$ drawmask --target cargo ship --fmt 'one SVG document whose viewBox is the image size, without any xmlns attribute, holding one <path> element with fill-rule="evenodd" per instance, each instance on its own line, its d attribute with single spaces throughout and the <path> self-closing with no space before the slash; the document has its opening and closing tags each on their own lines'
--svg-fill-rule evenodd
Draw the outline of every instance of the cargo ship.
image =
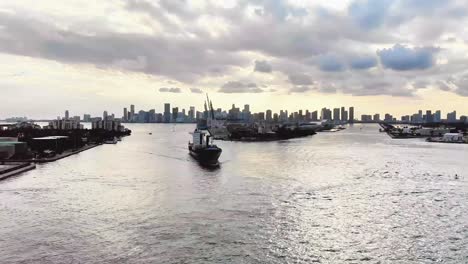
<svg viewBox="0 0 468 264">
<path fill-rule="evenodd" d="M 212 137 L 209 131 L 197 129 L 191 133 L 193 138 L 192 142 L 188 142 L 188 148 L 190 155 L 202 164 L 205 165 L 215 166 L 219 164 L 218 160 L 222 152 L 222 149 L 209 142 Z"/>
</svg>

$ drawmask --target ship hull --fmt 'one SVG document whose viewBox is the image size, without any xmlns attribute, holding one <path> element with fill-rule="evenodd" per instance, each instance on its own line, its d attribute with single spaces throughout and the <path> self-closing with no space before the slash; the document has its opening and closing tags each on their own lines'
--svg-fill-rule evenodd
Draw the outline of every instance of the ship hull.
<svg viewBox="0 0 468 264">
<path fill-rule="evenodd" d="M 197 150 L 193 150 L 189 145 L 189 152 L 192 157 L 201 163 L 207 165 L 217 165 L 219 164 L 218 160 L 222 152 L 223 151 L 219 148 L 209 148 Z"/>
</svg>

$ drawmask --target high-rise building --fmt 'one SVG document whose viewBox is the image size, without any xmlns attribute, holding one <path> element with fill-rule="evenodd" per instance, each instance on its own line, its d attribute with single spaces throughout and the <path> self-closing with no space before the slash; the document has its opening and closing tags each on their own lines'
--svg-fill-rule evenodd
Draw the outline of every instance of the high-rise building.
<svg viewBox="0 0 468 264">
<path fill-rule="evenodd" d="M 190 121 L 194 121 L 195 119 L 195 108 L 194 106 L 190 106 L 189 115 L 189 117 Z"/>
<path fill-rule="evenodd" d="M 134 120 L 135 112 L 135 106 L 132 104 L 130 107 L 130 115 L 128 119 L 130 120 L 128 121 L 132 121 Z"/>
<path fill-rule="evenodd" d="M 426 123 L 432 123 L 433 121 L 432 111 L 430 110 L 426 110 L 426 120 L 425 118 Z"/>
<path fill-rule="evenodd" d="M 228 114 L 228 118 L 232 120 L 236 120 L 240 118 L 240 109 L 235 107 L 235 104 L 233 104 L 231 109 L 230 109 Z"/>
<path fill-rule="evenodd" d="M 123 109 L 123 121 L 127 121 L 128 119 L 128 111 L 126 107 Z"/>
<path fill-rule="evenodd" d="M 311 114 L 311 121 L 318 121 L 318 112 L 317 111 L 313 111 Z"/>
<path fill-rule="evenodd" d="M 434 113 L 434 120 L 432 121 L 437 122 L 441 122 L 441 112 L 442 111 L 438 110 Z"/>
<path fill-rule="evenodd" d="M 172 121 L 175 122 L 177 121 L 178 115 L 178 107 L 174 107 L 173 109 L 172 107 Z"/>
<path fill-rule="evenodd" d="M 333 111 L 333 121 L 340 121 L 340 108 L 334 108 Z"/>
<path fill-rule="evenodd" d="M 372 117 L 371 115 L 367 115 L 363 114 L 362 116 L 361 114 L 361 121 L 364 122 L 372 122 Z"/>
<path fill-rule="evenodd" d="M 244 109 L 242 111 L 242 119 L 246 122 L 248 122 L 251 118 L 250 106 L 247 103 L 245 106 L 244 104 Z"/>
<path fill-rule="evenodd" d="M 83 122 L 90 122 L 91 120 L 91 115 L 89 114 L 84 114 L 83 117 Z"/>
<path fill-rule="evenodd" d="M 386 113 L 384 119 L 385 122 L 392 122 L 393 120 L 393 116 L 390 114 Z"/>
<path fill-rule="evenodd" d="M 69 120 L 69 112 L 67 109 L 65 112 L 65 120 Z"/>
<path fill-rule="evenodd" d="M 170 105 L 169 103 L 165 103 L 164 106 L 164 122 L 166 123 L 170 123 L 171 121 L 171 110 Z"/>
<path fill-rule="evenodd" d="M 272 116 L 272 110 L 267 110 L 266 113 L 266 121 L 268 122 L 272 122 L 273 117 Z"/>
<path fill-rule="evenodd" d="M 377 113 L 373 115 L 373 121 L 376 122 L 380 122 L 380 114 Z"/>
<path fill-rule="evenodd" d="M 322 108 L 321 113 L 321 120 L 332 120 L 332 115 L 331 110 L 326 108 Z"/>
<path fill-rule="evenodd" d="M 349 122 L 352 123 L 354 122 L 354 107 L 350 107 L 349 110 Z"/>
<path fill-rule="evenodd" d="M 423 122 L 423 117 L 422 110 L 418 110 L 417 118 L 416 122 L 421 123 Z"/>
<path fill-rule="evenodd" d="M 461 117 L 460 115 L 460 122 L 464 123 L 468 123 L 468 116 L 466 116 L 462 115 Z"/>
<path fill-rule="evenodd" d="M 109 112 L 105 111 L 103 113 L 103 120 L 106 121 L 108 120 L 108 113 Z"/>
<path fill-rule="evenodd" d="M 262 121 L 265 120 L 265 113 L 263 112 L 259 112 L 258 115 L 258 120 Z"/>
<path fill-rule="evenodd" d="M 453 112 L 447 114 L 447 120 L 448 122 L 452 122 L 452 123 L 457 121 L 456 112 L 457 111 L 453 111 Z"/>
<path fill-rule="evenodd" d="M 341 107 L 341 121 L 346 122 L 348 122 L 348 113 L 345 108 L 346 107 Z"/>
</svg>

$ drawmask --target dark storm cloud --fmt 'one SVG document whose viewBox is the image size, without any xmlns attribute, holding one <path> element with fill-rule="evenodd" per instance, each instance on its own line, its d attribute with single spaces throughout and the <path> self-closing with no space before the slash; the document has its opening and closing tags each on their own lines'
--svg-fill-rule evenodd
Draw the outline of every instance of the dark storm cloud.
<svg viewBox="0 0 468 264">
<path fill-rule="evenodd" d="M 271 73 L 272 71 L 272 66 L 266 61 L 257 61 L 259 60 L 255 61 L 254 71 L 259 72 L 267 73 Z"/>
<path fill-rule="evenodd" d="M 430 68 L 434 65 L 434 52 L 437 50 L 433 48 L 409 48 L 399 44 L 395 44 L 392 48 L 386 49 L 381 50 L 377 52 L 383 66 L 397 71 L 418 70 L 422 70 Z"/>
<path fill-rule="evenodd" d="M 200 89 L 198 88 L 192 88 L 190 89 L 192 93 L 196 93 L 200 94 L 204 92 Z"/>
<path fill-rule="evenodd" d="M 175 88 L 170 88 L 162 87 L 164 88 L 160 88 L 159 91 L 160 92 L 178 93 L 181 93 L 182 92 L 181 88 L 173 87 Z"/>
<path fill-rule="evenodd" d="M 246 83 L 238 81 L 230 81 L 226 83 L 218 90 L 218 92 L 223 93 L 261 93 L 265 91 L 260 88 L 254 83 Z"/>
</svg>

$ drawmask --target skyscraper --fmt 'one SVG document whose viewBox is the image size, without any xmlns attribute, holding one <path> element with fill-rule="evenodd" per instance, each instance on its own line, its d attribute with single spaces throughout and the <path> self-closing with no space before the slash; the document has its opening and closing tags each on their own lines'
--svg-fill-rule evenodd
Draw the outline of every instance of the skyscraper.
<svg viewBox="0 0 468 264">
<path fill-rule="evenodd" d="M 105 111 L 103 113 L 103 120 L 106 121 L 107 121 L 108 117 L 108 113 L 109 112 Z"/>
<path fill-rule="evenodd" d="M 330 120 L 332 119 L 332 115 L 331 110 L 326 108 L 322 108 L 321 113 L 321 120 Z"/>
<path fill-rule="evenodd" d="M 132 121 L 134 120 L 135 112 L 135 106 L 132 104 L 130 107 L 130 115 L 128 119 L 130 120 L 128 121 Z"/>
<path fill-rule="evenodd" d="M 457 118 L 456 115 L 456 111 L 454 111 L 452 112 L 447 114 L 447 121 L 450 122 L 456 122 Z"/>
<path fill-rule="evenodd" d="M 266 113 L 266 121 L 268 122 L 272 122 L 272 110 L 267 110 Z"/>
<path fill-rule="evenodd" d="M 375 115 L 374 113 L 373 120 L 375 122 L 380 122 L 380 114 L 376 113 Z M 350 119 L 351 121 L 351 118 Z"/>
<path fill-rule="evenodd" d="M 435 122 L 441 122 L 441 112 L 442 111 L 438 110 L 434 113 L 433 120 Z"/>
<path fill-rule="evenodd" d="M 190 121 L 194 121 L 195 119 L 195 108 L 194 106 L 190 106 L 189 115 Z"/>
<path fill-rule="evenodd" d="M 123 109 L 123 121 L 127 121 L 128 119 L 128 111 L 126 107 Z"/>
<path fill-rule="evenodd" d="M 318 112 L 317 111 L 313 111 L 311 114 L 311 120 L 314 121 L 318 121 Z"/>
<path fill-rule="evenodd" d="M 333 120 L 336 121 L 340 121 L 340 108 L 334 108 L 333 111 Z"/>
<path fill-rule="evenodd" d="M 346 111 L 345 107 L 341 107 L 341 121 L 346 122 L 348 122 L 348 111 Z"/>
<path fill-rule="evenodd" d="M 178 115 L 178 107 L 174 107 L 173 109 L 172 107 L 172 121 L 175 122 L 177 121 Z"/>
<path fill-rule="evenodd" d="M 69 112 L 67 109 L 65 112 L 65 119 L 68 120 L 69 118 Z"/>
<path fill-rule="evenodd" d="M 167 123 L 171 122 L 171 118 L 170 105 L 169 103 L 165 103 L 164 106 L 164 122 Z"/>
<path fill-rule="evenodd" d="M 354 122 L 354 107 L 350 107 L 349 110 L 349 122 L 352 123 Z"/>
<path fill-rule="evenodd" d="M 431 110 L 427 110 L 426 113 L 426 123 L 431 123 L 433 122 L 433 118 Z"/>
<path fill-rule="evenodd" d="M 251 117 L 250 107 L 247 103 L 246 105 L 245 103 L 244 108 L 242 111 L 242 119 L 247 122 L 249 121 Z"/>
</svg>

